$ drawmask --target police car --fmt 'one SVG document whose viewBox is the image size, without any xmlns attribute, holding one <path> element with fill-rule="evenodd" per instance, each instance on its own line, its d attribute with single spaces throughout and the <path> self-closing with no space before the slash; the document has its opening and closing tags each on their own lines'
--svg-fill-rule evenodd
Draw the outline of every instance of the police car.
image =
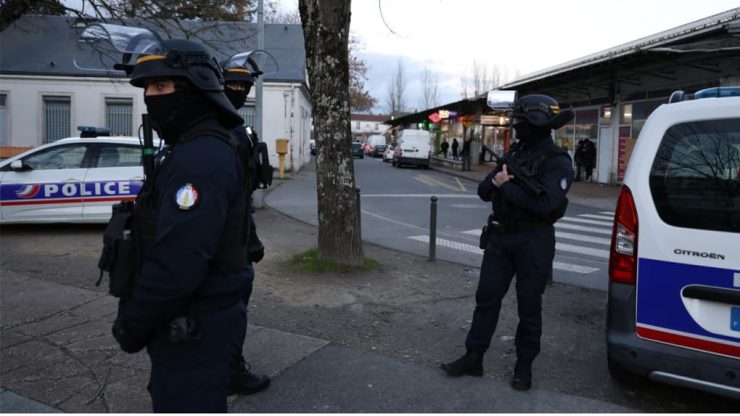
<svg viewBox="0 0 740 416">
<path fill-rule="evenodd" d="M 607 354 L 610 373 L 619 381 L 635 382 L 644 377 L 657 381 L 701 390 L 740 399 L 740 87 L 707 89 L 696 93 L 693 100 L 686 100 L 687 94 L 677 92 L 648 118 L 637 140 L 626 173 L 616 209 L 610 259 L 607 317 Z"/>
<path fill-rule="evenodd" d="M 142 150 L 139 139 L 135 137 L 80 137 L 63 139 L 41 146 L 0 162 L 0 223 L 39 223 L 58 222 L 81 223 L 106 223 L 110 218 L 112 205 L 120 201 L 135 199 L 143 183 Z M 160 145 L 155 138 L 155 147 Z"/>
</svg>

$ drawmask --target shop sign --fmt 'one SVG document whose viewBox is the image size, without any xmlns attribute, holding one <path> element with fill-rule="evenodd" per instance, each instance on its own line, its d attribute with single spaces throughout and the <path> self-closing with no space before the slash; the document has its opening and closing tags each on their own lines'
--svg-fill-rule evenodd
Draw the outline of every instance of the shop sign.
<svg viewBox="0 0 740 416">
<path fill-rule="evenodd" d="M 434 123 L 439 123 L 442 118 L 440 114 L 438 113 L 433 113 L 428 116 L 428 119 Z"/>
<path fill-rule="evenodd" d="M 450 116 L 450 112 L 447 110 L 440 110 L 438 114 L 440 119 L 448 119 Z"/>
<path fill-rule="evenodd" d="M 480 123 L 483 125 L 495 125 L 499 122 L 499 118 L 498 116 L 490 115 L 481 115 L 480 118 Z"/>
</svg>

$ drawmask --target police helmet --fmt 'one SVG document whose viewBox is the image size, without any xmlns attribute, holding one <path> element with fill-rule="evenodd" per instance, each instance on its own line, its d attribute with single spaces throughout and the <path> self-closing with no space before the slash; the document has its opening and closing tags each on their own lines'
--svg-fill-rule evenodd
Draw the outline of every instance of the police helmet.
<svg viewBox="0 0 740 416">
<path fill-rule="evenodd" d="M 557 101 L 551 97 L 539 94 L 533 94 L 524 96 L 516 100 L 513 108 L 512 117 L 525 119 L 531 124 L 538 127 L 545 127 L 551 129 L 558 129 L 572 119 L 573 115 L 571 110 L 561 110 Z"/>
<path fill-rule="evenodd" d="M 158 48 L 150 53 L 139 55 L 136 60 L 131 75 L 130 83 L 134 86 L 144 88 L 146 79 L 159 78 L 182 78 L 187 80 L 196 88 L 217 108 L 221 122 L 228 129 L 242 124 L 243 120 L 228 100 L 223 91 L 223 77 L 217 62 L 212 58 L 204 47 L 194 41 L 183 39 L 170 39 L 162 41 Z"/>
</svg>

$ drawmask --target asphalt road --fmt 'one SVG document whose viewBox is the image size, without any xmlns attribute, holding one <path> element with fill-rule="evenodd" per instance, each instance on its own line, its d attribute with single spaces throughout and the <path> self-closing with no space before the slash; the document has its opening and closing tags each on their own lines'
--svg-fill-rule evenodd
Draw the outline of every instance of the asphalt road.
<svg viewBox="0 0 740 416">
<path fill-rule="evenodd" d="M 481 201 L 477 195 L 477 183 L 431 170 L 412 168 L 395 168 L 377 158 L 354 159 L 356 183 L 361 190 L 362 228 L 363 240 L 393 249 L 424 256 L 429 255 L 431 196 L 437 196 L 436 258 L 472 267 L 480 267 L 483 252 L 477 247 L 480 231 L 491 209 L 489 204 Z M 564 218 L 556 226 L 556 256 L 554 264 L 554 281 L 595 289 L 606 290 L 609 241 L 614 213 L 571 203 Z M 308 167 L 271 192 L 266 199 L 268 205 L 305 222 L 317 225 L 316 179 L 312 167 Z"/>
</svg>

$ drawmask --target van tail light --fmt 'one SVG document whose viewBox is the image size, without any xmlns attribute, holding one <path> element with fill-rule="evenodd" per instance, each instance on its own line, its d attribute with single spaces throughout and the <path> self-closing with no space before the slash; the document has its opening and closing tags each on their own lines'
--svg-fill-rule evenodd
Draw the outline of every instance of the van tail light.
<svg viewBox="0 0 740 416">
<path fill-rule="evenodd" d="M 610 253 L 609 266 L 609 281 L 634 285 L 636 282 L 638 230 L 638 219 L 633 197 L 630 190 L 627 186 L 622 186 L 618 200 L 614 221 Z"/>
</svg>

